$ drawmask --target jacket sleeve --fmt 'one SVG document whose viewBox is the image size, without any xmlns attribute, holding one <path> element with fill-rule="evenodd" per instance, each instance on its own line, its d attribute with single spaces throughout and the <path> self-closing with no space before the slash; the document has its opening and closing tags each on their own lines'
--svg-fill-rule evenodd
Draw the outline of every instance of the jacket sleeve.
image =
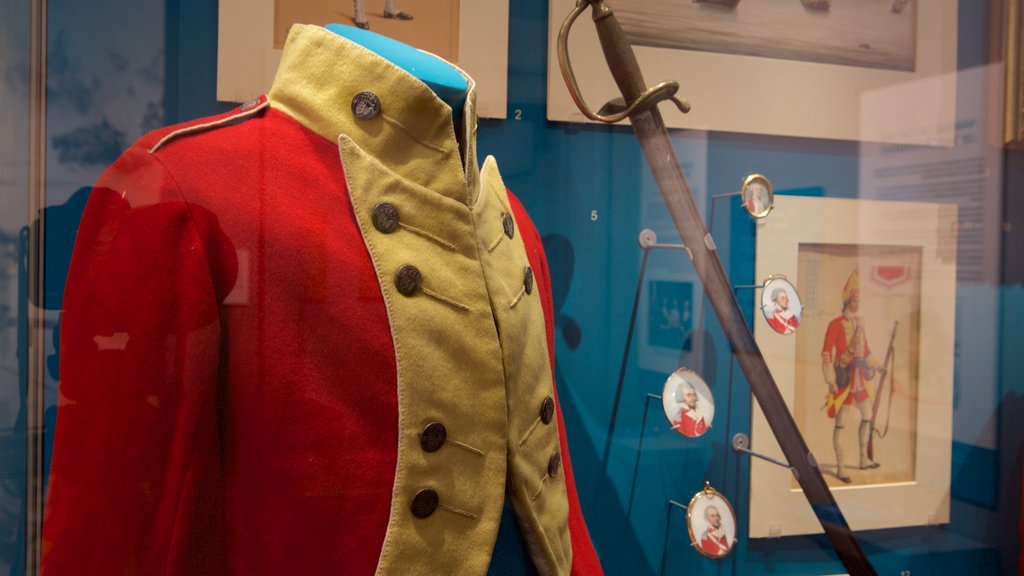
<svg viewBox="0 0 1024 576">
<path fill-rule="evenodd" d="M 581 510 L 570 459 L 564 420 L 556 388 L 555 395 L 557 421 L 560 432 L 560 450 L 565 478 L 569 508 L 568 525 L 572 550 L 572 562 L 571 575 L 576 576 L 591 576 L 603 574 L 600 562 L 593 545 Z M 516 221 L 520 223 L 520 229 L 524 231 L 524 242 L 531 267 L 536 271 L 535 275 L 538 281 L 545 318 L 547 340 L 552 369 L 554 369 L 554 329 L 553 306 L 549 270 L 540 237 L 524 208 L 515 196 L 510 193 L 509 196 Z"/>
<path fill-rule="evenodd" d="M 220 508 L 217 477 L 220 470 L 217 424 L 217 380 L 220 340 L 218 305 L 234 282 L 238 266 L 213 213 L 185 201 L 173 181 L 156 158 L 137 144 L 108 169 L 92 192 L 78 234 L 67 281 L 61 327 L 61 377 L 52 466 L 44 518 L 42 575 L 223 573 L 220 556 L 208 534 L 217 529 Z"/>
</svg>

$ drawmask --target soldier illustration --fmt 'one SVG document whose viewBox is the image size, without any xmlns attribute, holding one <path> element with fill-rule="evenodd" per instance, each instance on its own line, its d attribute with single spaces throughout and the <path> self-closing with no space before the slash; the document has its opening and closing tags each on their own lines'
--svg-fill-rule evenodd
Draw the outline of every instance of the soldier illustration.
<svg viewBox="0 0 1024 576">
<path fill-rule="evenodd" d="M 700 547 L 711 556 L 722 556 L 726 554 L 730 551 L 730 543 L 727 535 L 722 526 L 721 515 L 717 507 L 713 505 L 705 507 L 704 518 L 708 525 L 701 535 L 700 540 Z"/>
<path fill-rule="evenodd" d="M 708 428 L 704 415 L 698 404 L 698 396 L 693 386 L 685 381 L 681 381 L 676 390 L 675 395 L 676 401 L 681 403 L 680 409 L 673 421 L 673 429 L 674 429 L 691 438 L 700 436 L 706 432 Z"/>
<path fill-rule="evenodd" d="M 829 389 L 826 404 L 828 417 L 834 419 L 833 443 L 837 462 L 836 476 L 847 484 L 852 480 L 846 473 L 843 450 L 841 442 L 842 431 L 849 420 L 850 405 L 855 406 L 860 415 L 858 431 L 859 451 L 859 469 L 865 470 L 880 467 L 869 457 L 868 448 L 871 431 L 873 412 L 869 382 L 878 373 L 884 372 L 871 353 L 863 320 L 858 315 L 860 299 L 858 270 L 854 270 L 843 287 L 843 313 L 831 321 L 827 327 L 822 352 L 822 370 Z"/>
<path fill-rule="evenodd" d="M 413 16 L 406 12 L 399 10 L 397 6 L 396 0 L 385 0 L 385 6 L 383 14 L 385 18 L 403 20 L 412 20 Z M 354 0 L 354 6 L 355 10 L 354 21 L 357 27 L 364 29 L 369 29 L 369 22 L 366 16 L 364 5 L 365 0 Z"/>
</svg>

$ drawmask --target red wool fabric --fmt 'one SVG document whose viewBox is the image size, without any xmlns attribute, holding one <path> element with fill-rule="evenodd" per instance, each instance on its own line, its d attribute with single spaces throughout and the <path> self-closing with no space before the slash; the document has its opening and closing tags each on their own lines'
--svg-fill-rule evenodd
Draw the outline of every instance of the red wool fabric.
<svg viewBox="0 0 1024 576">
<path fill-rule="evenodd" d="M 80 228 L 66 288 L 61 335 L 60 400 L 50 484 L 44 522 L 42 575 L 100 574 L 373 574 L 388 525 L 398 444 L 397 372 L 388 318 L 376 276 L 350 204 L 336 144 L 313 133 L 279 111 L 268 109 L 243 122 L 173 138 L 152 155 L 147 150 L 170 132 L 223 117 L 208 118 L 147 134 L 106 171 L 93 191 Z M 574 575 L 602 573 L 581 515 L 559 409 L 561 451 L 569 497 Z M 541 240 L 520 203 L 513 199 L 513 209 L 542 292 L 549 350 L 553 350 L 552 302 Z"/>
</svg>

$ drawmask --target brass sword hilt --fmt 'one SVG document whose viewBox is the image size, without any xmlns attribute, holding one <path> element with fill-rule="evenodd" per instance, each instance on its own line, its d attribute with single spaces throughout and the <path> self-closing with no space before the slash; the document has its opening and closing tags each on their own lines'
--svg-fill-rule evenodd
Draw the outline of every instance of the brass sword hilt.
<svg viewBox="0 0 1024 576">
<path fill-rule="evenodd" d="M 560 29 L 557 41 L 557 52 L 560 69 L 571 97 L 576 105 L 586 117 L 592 120 L 610 124 L 618 123 L 637 110 L 655 106 L 662 101 L 671 100 L 682 113 L 690 111 L 690 105 L 685 98 L 678 98 L 674 95 L 680 90 L 678 82 L 670 80 L 661 82 L 651 87 L 643 89 L 627 102 L 625 97 L 613 99 L 607 103 L 596 113 L 591 110 L 584 100 L 570 62 L 568 47 L 569 32 L 576 19 L 585 11 L 588 6 L 593 6 L 593 18 L 601 33 L 601 22 L 613 14 L 611 9 L 601 0 L 577 0 L 576 6 L 563 23 Z M 623 54 L 628 54 L 632 61 L 624 63 L 622 73 L 632 77 L 634 86 L 644 86 L 638 65 L 630 50 L 621 51 L 619 44 L 623 44 L 625 48 L 629 47 L 628 41 L 616 22 L 614 34 L 601 34 L 601 42 L 606 54 L 610 51 L 616 51 L 620 59 Z M 621 76 L 613 70 L 617 82 Z M 617 57 L 614 62 L 620 61 Z"/>
</svg>

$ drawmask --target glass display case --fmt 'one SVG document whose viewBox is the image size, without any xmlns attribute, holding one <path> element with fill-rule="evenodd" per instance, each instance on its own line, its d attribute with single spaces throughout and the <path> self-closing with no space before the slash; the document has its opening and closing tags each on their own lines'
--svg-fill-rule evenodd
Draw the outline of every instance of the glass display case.
<svg viewBox="0 0 1024 576">
<path fill-rule="evenodd" d="M 1024 95 L 1021 0 L 696 0 L 689 2 L 565 0 L 123 1 L 4 0 L 0 43 L 0 575 L 117 573 L 672 574 L 1021 574 L 1024 366 L 1014 343 L 1023 337 Z"/>
</svg>

